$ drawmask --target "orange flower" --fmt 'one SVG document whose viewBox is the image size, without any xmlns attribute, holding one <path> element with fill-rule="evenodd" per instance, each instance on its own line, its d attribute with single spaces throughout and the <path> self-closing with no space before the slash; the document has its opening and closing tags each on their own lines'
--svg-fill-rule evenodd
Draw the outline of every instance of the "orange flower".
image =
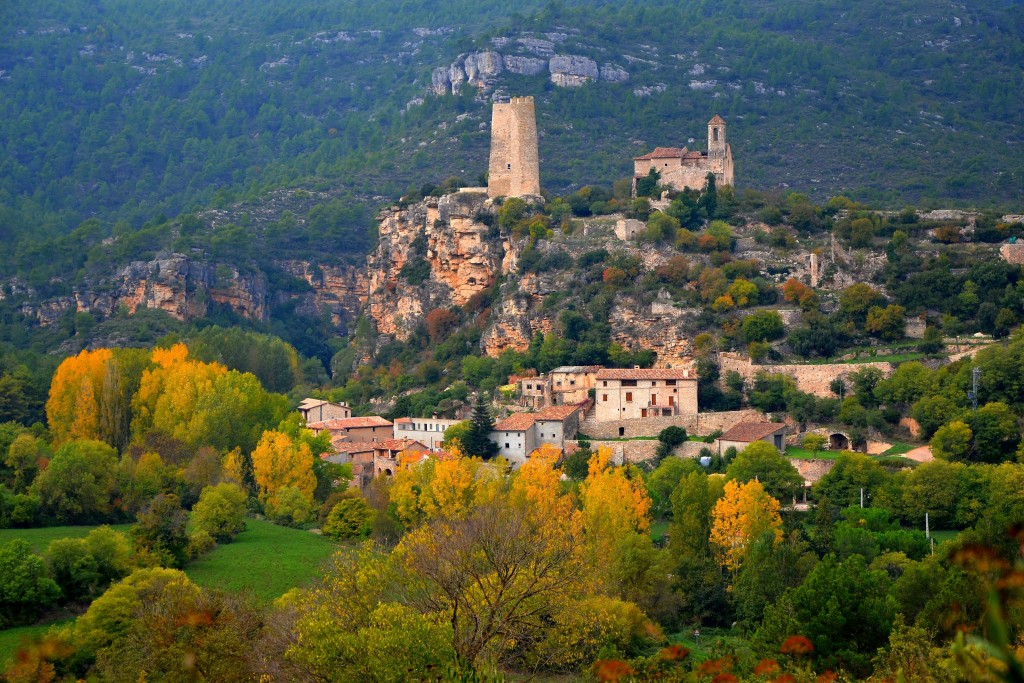
<svg viewBox="0 0 1024 683">
<path fill-rule="evenodd" d="M 782 645 L 780 651 L 784 654 L 804 655 L 813 652 L 814 648 L 813 643 L 806 637 L 799 635 L 794 635 L 786 639 Z"/>
<path fill-rule="evenodd" d="M 722 658 L 711 660 L 706 660 L 699 665 L 697 671 L 698 675 L 702 677 L 704 676 L 715 675 L 731 670 L 733 663 L 732 658 L 727 656 Z"/>
<path fill-rule="evenodd" d="M 762 659 L 754 669 L 753 673 L 758 676 L 773 674 L 779 670 L 779 666 L 776 661 L 769 659 Z"/>
<path fill-rule="evenodd" d="M 594 675 L 600 681 L 612 683 L 616 683 L 634 674 L 634 670 L 625 662 L 621 660 L 597 660 L 594 664 Z"/>
<path fill-rule="evenodd" d="M 837 675 L 831 671 L 826 671 L 817 677 L 817 683 L 833 683 L 837 679 Z"/>
<path fill-rule="evenodd" d="M 674 644 L 668 646 L 661 650 L 660 654 L 663 659 L 671 661 L 677 661 L 685 659 L 690 654 L 690 650 L 678 644 Z"/>
</svg>

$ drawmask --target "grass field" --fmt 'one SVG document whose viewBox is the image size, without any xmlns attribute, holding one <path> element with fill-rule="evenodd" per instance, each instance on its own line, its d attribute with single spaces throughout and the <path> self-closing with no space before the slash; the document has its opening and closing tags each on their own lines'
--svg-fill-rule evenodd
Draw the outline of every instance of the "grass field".
<svg viewBox="0 0 1024 683">
<path fill-rule="evenodd" d="M 787 446 L 785 453 L 786 457 L 801 459 L 809 459 L 832 460 L 837 459 L 838 452 L 825 450 L 814 452 L 799 447 Z"/>
<path fill-rule="evenodd" d="M 232 591 L 251 590 L 260 601 L 269 602 L 295 587 L 305 585 L 319 575 L 320 565 L 337 550 L 338 546 L 323 537 L 304 531 L 278 526 L 266 521 L 249 519 L 247 530 L 238 536 L 229 544 L 221 545 L 188 565 L 185 571 L 196 584 Z"/>
<path fill-rule="evenodd" d="M 92 530 L 98 528 L 97 526 L 63 526 L 59 527 L 50 527 L 26 529 L 0 529 L 0 545 L 4 544 L 16 539 L 26 540 L 32 548 L 33 552 L 44 553 L 51 541 L 66 538 L 83 538 Z M 113 529 L 126 533 L 131 528 L 132 524 L 124 524 L 120 525 L 111 525 Z"/>
<path fill-rule="evenodd" d="M 4 668 L 14 655 L 19 647 L 23 638 L 40 635 L 46 632 L 49 628 L 56 624 L 47 624 L 43 625 L 37 625 L 0 630 L 0 672 Z"/>
</svg>

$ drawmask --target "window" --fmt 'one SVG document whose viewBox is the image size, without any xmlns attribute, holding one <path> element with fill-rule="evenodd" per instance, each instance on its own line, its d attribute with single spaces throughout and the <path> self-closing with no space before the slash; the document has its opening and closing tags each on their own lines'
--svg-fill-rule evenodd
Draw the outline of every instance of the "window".
<svg viewBox="0 0 1024 683">
<path fill-rule="evenodd" d="M 607 387 L 608 386 L 608 382 L 607 381 L 603 381 L 603 387 Z"/>
<path fill-rule="evenodd" d="M 628 402 L 632 402 L 632 392 L 626 392 L 625 395 L 625 400 L 628 404 Z"/>
<path fill-rule="evenodd" d="M 511 163 L 507 164 L 507 170 L 510 170 L 511 168 Z M 716 141 L 717 139 L 717 128 L 716 130 Z"/>
<path fill-rule="evenodd" d="M 575 380 L 570 380 L 570 386 L 574 386 L 575 384 Z"/>
<path fill-rule="evenodd" d="M 618 430 L 618 434 L 620 437 L 624 436 L 625 428 L 623 427 L 619 427 Z"/>
<path fill-rule="evenodd" d="M 666 380 L 666 386 L 676 386 L 676 380 Z"/>
<path fill-rule="evenodd" d="M 633 387 L 637 386 L 637 381 L 635 380 L 624 380 L 621 382 L 621 386 L 626 387 Z"/>
<path fill-rule="evenodd" d="M 674 406 L 674 396 L 671 396 L 671 394 L 668 398 L 668 405 L 670 406 Z"/>
<path fill-rule="evenodd" d="M 506 442 L 505 445 L 505 449 L 509 449 L 509 443 Z"/>
<path fill-rule="evenodd" d="M 718 142 L 719 140 L 719 131 L 717 127 L 713 128 L 713 138 L 714 142 Z"/>
<path fill-rule="evenodd" d="M 657 403 L 657 395 L 652 393 L 651 398 L 651 405 L 656 407 Z"/>
<path fill-rule="evenodd" d="M 608 394 L 604 393 L 606 394 L 602 394 L 602 400 L 603 402 L 607 402 L 608 398 Z"/>
</svg>

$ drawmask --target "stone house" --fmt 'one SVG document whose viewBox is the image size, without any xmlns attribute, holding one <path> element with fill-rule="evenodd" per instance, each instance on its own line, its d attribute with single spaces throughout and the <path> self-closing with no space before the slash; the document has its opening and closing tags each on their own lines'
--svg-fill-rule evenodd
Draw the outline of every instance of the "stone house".
<svg viewBox="0 0 1024 683">
<path fill-rule="evenodd" d="M 551 399 L 550 405 L 560 406 L 577 405 L 590 399 L 589 391 L 595 387 L 597 373 L 602 370 L 603 366 L 562 366 L 552 370 L 549 374 L 550 391 Z"/>
<path fill-rule="evenodd" d="M 322 422 L 333 419 L 346 419 L 352 416 L 351 408 L 345 403 L 335 403 L 318 399 L 311 398 L 307 398 L 299 403 L 298 410 L 305 421 L 307 425 L 314 422 Z"/>
<path fill-rule="evenodd" d="M 660 174 L 660 184 L 680 191 L 686 188 L 703 189 L 706 184 L 706 177 L 709 172 L 714 175 L 717 187 L 734 184 L 733 158 L 731 148 L 726 141 L 726 121 L 716 114 L 708 123 L 708 152 L 691 151 L 686 148 L 666 147 L 658 147 L 651 152 L 634 158 L 633 196 L 636 196 L 637 181 L 647 176 L 652 169 Z"/>
<path fill-rule="evenodd" d="M 332 439 L 342 437 L 349 441 L 358 441 L 375 442 L 394 438 L 393 423 L 379 416 L 367 416 L 363 417 L 336 418 L 320 422 L 307 423 L 307 427 L 317 434 L 325 430 L 331 433 Z"/>
<path fill-rule="evenodd" d="M 540 409 L 550 404 L 551 400 L 551 386 L 549 377 L 545 375 L 533 376 L 519 377 L 516 382 L 521 404 L 534 410 Z"/>
<path fill-rule="evenodd" d="M 531 453 L 543 444 L 551 444 L 561 449 L 565 441 L 573 439 L 578 431 L 580 422 L 580 414 L 584 409 L 585 405 L 571 405 L 567 406 L 550 406 L 536 413 L 515 413 L 496 423 L 490 437 L 499 447 L 499 455 L 507 459 L 514 467 L 523 464 Z"/>
<path fill-rule="evenodd" d="M 785 437 L 788 427 L 783 423 L 761 422 L 739 422 L 721 435 L 716 442 L 719 454 L 723 453 L 732 446 L 737 452 L 741 452 L 752 443 L 758 441 L 763 441 L 773 446 L 781 452 L 785 452 Z"/>
<path fill-rule="evenodd" d="M 448 427 L 458 424 L 461 420 L 433 418 L 414 418 L 405 417 L 394 420 L 394 432 L 395 438 L 416 440 L 423 444 L 431 451 L 440 449 L 444 436 L 444 432 Z"/>
<path fill-rule="evenodd" d="M 361 488 L 369 484 L 373 477 L 374 452 L 375 442 L 357 441 L 347 441 L 342 438 L 331 441 L 334 454 L 322 456 L 327 461 L 339 464 L 351 463 L 353 472 L 353 484 Z"/>
<path fill-rule="evenodd" d="M 601 422 L 629 419 L 663 417 L 697 413 L 697 378 L 687 369 L 676 368 L 648 369 L 602 369 L 596 374 L 595 409 L 594 419 Z"/>
<path fill-rule="evenodd" d="M 398 457 L 402 452 L 419 453 L 426 453 L 430 451 L 428 447 L 417 440 L 401 438 L 397 438 L 374 443 L 373 464 L 374 476 L 393 476 L 399 467 Z"/>
</svg>

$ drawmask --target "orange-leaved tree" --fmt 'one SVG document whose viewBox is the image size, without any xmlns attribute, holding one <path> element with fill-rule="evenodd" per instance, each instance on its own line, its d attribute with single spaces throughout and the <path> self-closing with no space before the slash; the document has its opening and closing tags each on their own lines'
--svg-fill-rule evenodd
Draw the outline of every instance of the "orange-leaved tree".
<svg viewBox="0 0 1024 683">
<path fill-rule="evenodd" d="M 723 497 L 717 501 L 712 513 L 711 544 L 721 565 L 733 573 L 738 570 L 751 543 L 767 533 L 773 533 L 777 543 L 783 539 L 781 528 L 782 524 L 779 512 L 779 502 L 765 491 L 760 482 L 755 479 L 742 485 L 733 480 L 726 483 Z"/>
<path fill-rule="evenodd" d="M 101 432 L 101 402 L 108 401 L 113 398 L 104 394 L 109 392 L 110 378 L 113 371 L 113 352 L 109 349 L 98 349 L 94 351 L 85 350 L 75 356 L 65 359 L 57 369 L 51 382 L 50 392 L 46 407 L 47 420 L 56 443 L 61 443 L 70 439 L 83 439 L 106 440 Z"/>
</svg>

